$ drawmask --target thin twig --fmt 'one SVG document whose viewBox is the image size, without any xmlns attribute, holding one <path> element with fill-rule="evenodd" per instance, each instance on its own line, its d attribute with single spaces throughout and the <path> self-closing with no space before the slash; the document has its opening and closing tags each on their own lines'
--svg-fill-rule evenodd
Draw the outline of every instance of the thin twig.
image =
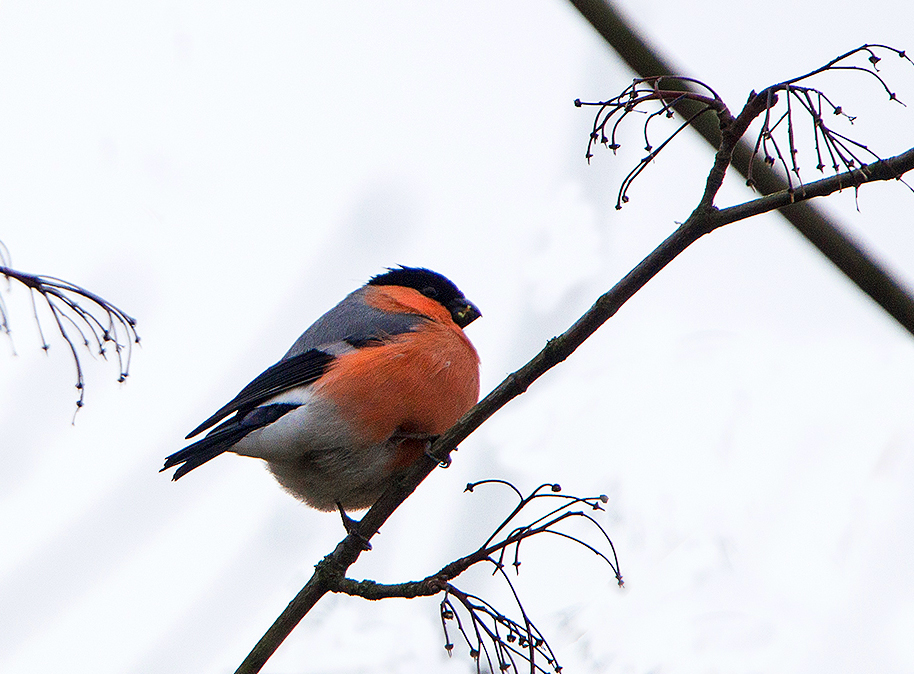
<svg viewBox="0 0 914 674">
<path fill-rule="evenodd" d="M 620 587 L 623 583 L 614 547 L 605 529 L 589 514 L 571 508 L 585 504 L 590 510 L 603 510 L 602 505 L 608 501 L 606 496 L 583 498 L 560 493 L 560 486 L 553 484 L 542 485 L 524 497 L 514 485 L 502 480 L 484 480 L 467 486 L 469 492 L 482 485 L 504 485 L 516 493 L 519 503 L 478 550 L 445 566 L 436 573 L 422 580 L 407 583 L 389 584 L 341 579 L 331 590 L 371 600 L 394 598 L 410 598 L 445 593 L 439 607 L 445 639 L 445 648 L 451 655 L 454 645 L 448 633 L 448 622 L 454 620 L 479 669 L 481 653 L 490 661 L 493 653 L 500 669 L 518 671 L 518 661 L 526 661 L 532 671 L 546 671 L 541 662 L 556 671 L 561 670 L 555 655 L 544 636 L 527 613 L 516 587 L 506 572 L 505 553 L 514 548 L 513 568 L 519 573 L 520 543 L 537 536 L 550 534 L 577 544 L 594 553 L 610 567 Z M 511 592 L 516 610 L 522 620 L 515 620 L 486 600 L 458 589 L 451 581 L 479 563 L 491 564 L 494 575 L 499 575 Z M 562 525 L 582 518 L 601 534 L 604 542 L 612 550 L 613 560 L 586 540 L 563 529 Z M 473 627 L 471 637 L 450 597 L 456 597 Z M 526 512 L 534 504 L 550 503 L 545 514 L 531 516 Z"/>
<path fill-rule="evenodd" d="M 107 345 L 113 345 L 117 358 L 119 373 L 118 381 L 123 382 L 129 373 L 133 344 L 140 342 L 135 320 L 116 306 L 93 292 L 64 280 L 54 277 L 25 273 L 0 264 L 0 275 L 11 281 L 16 281 L 28 288 L 34 315 L 43 349 L 48 352 L 50 344 L 45 337 L 36 301 L 36 295 L 42 298 L 50 311 L 59 333 L 69 348 L 76 369 L 77 409 L 83 406 L 85 393 L 83 369 L 79 351 L 73 337 L 67 329 L 67 324 L 78 333 L 82 346 L 107 359 Z M 5 305 L 0 297 L 0 331 L 10 332 Z M 0 261 L 8 262 L 8 252 L 4 247 L 0 249 Z"/>
</svg>

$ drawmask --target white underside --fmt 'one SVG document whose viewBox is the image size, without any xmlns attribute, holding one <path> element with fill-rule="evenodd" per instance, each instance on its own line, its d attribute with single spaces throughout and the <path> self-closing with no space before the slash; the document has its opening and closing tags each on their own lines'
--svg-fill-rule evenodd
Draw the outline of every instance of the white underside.
<svg viewBox="0 0 914 674">
<path fill-rule="evenodd" d="M 389 468 L 397 443 L 386 442 L 373 446 L 359 446 L 348 425 L 340 419 L 332 403 L 312 395 L 311 387 L 302 387 L 282 393 L 265 404 L 292 403 L 301 405 L 268 425 L 252 432 L 233 446 L 231 451 L 240 455 L 263 459 L 276 478 L 284 488 L 313 507 L 323 510 L 333 510 L 339 502 L 347 511 L 368 508 L 382 492 L 391 475 Z"/>
</svg>

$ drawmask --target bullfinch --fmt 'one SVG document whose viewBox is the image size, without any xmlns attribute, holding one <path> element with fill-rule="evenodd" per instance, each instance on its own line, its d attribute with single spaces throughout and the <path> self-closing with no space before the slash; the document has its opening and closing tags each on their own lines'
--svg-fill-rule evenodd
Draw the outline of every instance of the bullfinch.
<svg viewBox="0 0 914 674">
<path fill-rule="evenodd" d="M 482 314 L 449 279 L 431 270 L 401 266 L 374 277 L 322 316 L 301 335 L 281 360 L 258 376 L 234 398 L 186 436 L 188 440 L 211 428 L 205 436 L 166 458 L 162 471 L 177 465 L 174 480 L 226 451 L 263 460 L 285 490 L 318 510 L 358 510 L 372 506 L 394 476 L 408 467 L 427 449 L 431 439 L 447 430 L 479 400 L 479 357 L 463 329 Z"/>
</svg>

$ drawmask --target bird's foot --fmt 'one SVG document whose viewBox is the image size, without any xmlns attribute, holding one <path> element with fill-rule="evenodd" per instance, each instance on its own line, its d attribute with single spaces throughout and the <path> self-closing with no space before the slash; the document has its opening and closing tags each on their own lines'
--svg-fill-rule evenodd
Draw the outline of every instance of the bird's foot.
<svg viewBox="0 0 914 674">
<path fill-rule="evenodd" d="M 430 451 L 432 445 L 440 436 L 439 434 L 419 433 L 415 433 L 398 430 L 391 438 L 391 441 L 397 443 L 405 441 L 421 441 L 423 444 L 423 453 L 430 458 L 437 462 L 443 468 L 448 468 L 451 464 L 451 460 L 449 456 L 442 460 L 434 456 Z"/>
<path fill-rule="evenodd" d="M 442 459 L 436 456 L 430 451 L 432 445 L 441 435 L 435 435 L 427 437 L 424 453 L 430 458 L 437 462 L 441 468 L 447 468 L 451 466 L 452 461 L 449 455 Z"/>
</svg>

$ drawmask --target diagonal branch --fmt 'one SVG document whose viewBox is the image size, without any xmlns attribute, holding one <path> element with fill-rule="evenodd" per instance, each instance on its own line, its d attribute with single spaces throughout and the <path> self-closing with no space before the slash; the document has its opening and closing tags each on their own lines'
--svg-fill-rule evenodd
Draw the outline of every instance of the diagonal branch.
<svg viewBox="0 0 914 674">
<path fill-rule="evenodd" d="M 802 193 L 790 193 L 786 190 L 743 205 L 719 211 L 710 204 L 731 156 L 727 153 L 737 145 L 735 139 L 764 108 L 751 98 L 736 120 L 724 128 L 724 139 L 715 161 L 702 202 L 683 224 L 610 290 L 598 298 L 592 307 L 561 335 L 550 340 L 534 358 L 508 377 L 435 442 L 428 455 L 424 454 L 395 483 L 391 484 L 348 536 L 316 566 L 313 576 L 277 619 L 238 668 L 235 674 L 253 674 L 259 671 L 288 635 L 324 594 L 342 585 L 347 569 L 356 561 L 370 540 L 399 506 L 439 464 L 447 461 L 451 452 L 490 417 L 520 394 L 550 369 L 566 359 L 620 309 L 622 305 L 685 249 L 704 235 L 723 225 L 776 209 L 788 203 L 795 204 L 868 182 L 897 179 L 914 167 L 914 148 L 900 155 L 848 172 L 809 184 Z"/>
</svg>

